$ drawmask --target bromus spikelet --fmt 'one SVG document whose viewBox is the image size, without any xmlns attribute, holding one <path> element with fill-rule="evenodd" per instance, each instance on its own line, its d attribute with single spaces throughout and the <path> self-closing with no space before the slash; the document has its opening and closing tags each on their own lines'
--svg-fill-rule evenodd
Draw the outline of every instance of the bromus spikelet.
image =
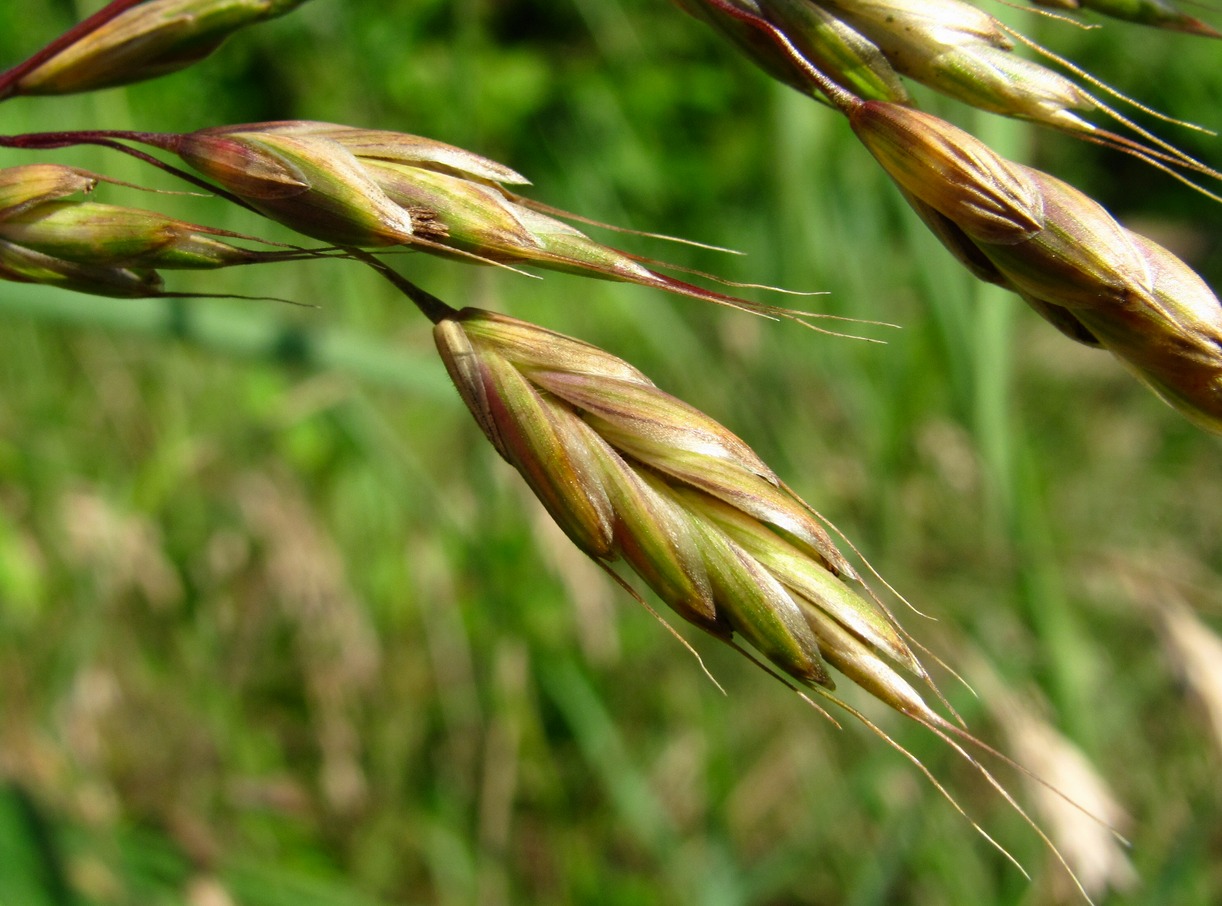
<svg viewBox="0 0 1222 906">
<path fill-rule="evenodd" d="M 533 202 L 506 188 L 530 183 L 525 177 L 497 162 L 452 145 L 409 134 L 309 121 L 286 121 L 207 129 L 180 137 L 168 145 L 193 167 L 263 213 L 307 235 L 338 244 L 372 247 L 400 245 L 467 261 L 542 268 L 646 286 L 771 315 L 790 316 L 789 310 L 753 303 L 660 274 L 635 257 L 598 242 L 554 215 L 577 218 Z"/>
<path fill-rule="evenodd" d="M 259 241 L 255 238 L 185 222 L 152 211 L 71 198 L 74 194 L 91 192 L 105 178 L 79 169 L 50 164 L 36 164 L 0 169 L 0 279 L 43 284 L 104 296 L 135 297 L 172 295 L 165 292 L 159 269 L 199 270 L 313 257 L 316 253 L 294 248 L 271 251 L 246 249 L 218 237 Z"/>
<path fill-rule="evenodd" d="M 1059 329 L 1076 340 L 1108 349 L 1173 407 L 1206 430 L 1222 433 L 1222 304 L 1204 281 L 1171 252 L 1120 225 L 1103 207 L 1073 187 L 1041 171 L 1005 160 L 971 135 L 934 116 L 894 104 L 867 102 L 854 106 L 848 115 L 854 131 L 945 245 L 979 277 L 1012 289 Z"/>
<path fill-rule="evenodd" d="M 929 680 L 891 615 L 869 595 L 810 507 L 794 495 L 742 440 L 701 412 L 662 391 L 631 365 L 587 343 L 508 317 L 473 309 L 438 316 L 434 336 L 448 371 L 485 434 L 505 459 L 515 466 L 566 533 L 584 552 L 604 565 L 623 560 L 681 617 L 726 642 L 740 635 L 780 671 L 807 687 L 834 688 L 828 662 L 903 712 L 930 719 L 933 713 L 903 675 Z"/>
<path fill-rule="evenodd" d="M 645 286 L 770 317 L 793 320 L 820 331 L 812 322 L 827 316 L 749 300 L 670 277 L 649 266 L 685 270 L 601 244 L 560 217 L 619 230 L 521 197 L 507 187 L 528 184 L 527 179 L 504 165 L 461 148 L 414 135 L 311 121 L 280 121 L 208 128 L 185 134 L 108 131 L 36 133 L 0 138 L 0 146 L 42 150 L 89 142 L 129 153 L 310 237 L 347 249 L 417 250 L 470 263 L 515 268 L 529 266 Z M 151 157 L 130 143 L 155 147 L 176 154 L 206 180 Z M 647 232 L 638 235 L 696 245 L 701 244 Z M 700 272 L 691 272 L 730 286 L 740 286 Z"/>
<path fill-rule="evenodd" d="M 501 456 L 514 466 L 569 538 L 642 603 L 646 603 L 616 568 L 623 563 L 682 618 L 747 655 L 811 702 L 803 688 L 842 707 L 914 762 L 959 812 L 963 810 L 922 764 L 836 695 L 832 670 L 938 735 L 970 762 L 1025 819 L 1024 811 L 960 743 L 988 748 L 932 707 L 918 685 L 941 698 L 898 624 L 832 542 L 817 514 L 776 476 L 743 441 L 708 416 L 661 390 L 629 363 L 586 343 L 513 318 L 474 309 L 456 311 L 391 275 L 435 323 L 434 336 L 443 361 L 469 410 Z M 763 660 L 739 646 L 744 639 Z M 1051 840 L 1032 824 L 1059 859 Z"/>
<path fill-rule="evenodd" d="M 72 195 L 79 192 L 86 193 L 92 191 L 97 185 L 100 177 L 86 171 L 71 167 L 51 164 L 31 164 L 0 169 L 0 218 L 15 216 L 40 204 Z"/>
<path fill-rule="evenodd" d="M 151 0 L 134 6 L 89 32 L 26 72 L 7 90 L 10 95 L 49 95 L 75 93 L 123 85 L 172 73 L 187 67 L 212 54 L 235 30 L 289 13 L 306 0 Z"/>
</svg>

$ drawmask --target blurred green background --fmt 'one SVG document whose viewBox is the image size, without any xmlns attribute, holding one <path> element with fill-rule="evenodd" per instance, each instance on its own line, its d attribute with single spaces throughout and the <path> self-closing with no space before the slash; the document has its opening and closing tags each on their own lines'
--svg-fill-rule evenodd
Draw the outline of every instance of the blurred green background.
<svg viewBox="0 0 1222 906">
<path fill-rule="evenodd" d="M 1037 836 L 947 746 L 849 690 L 846 694 L 929 768 L 1034 875 L 1030 883 L 961 818 L 907 760 L 851 720 L 839 731 L 731 651 L 693 639 L 729 695 L 721 696 L 672 637 L 551 529 L 519 479 L 488 447 L 445 378 L 423 318 L 363 268 L 340 261 L 170 277 L 172 290 L 273 295 L 316 307 L 217 299 L 119 302 L 12 284 L 0 286 L 0 898 L 2 906 L 397 904 L 1030 904 L 1075 901 Z M 830 292 L 801 302 L 816 310 L 901 325 L 863 329 L 886 346 L 827 336 L 640 289 L 551 274 L 540 280 L 411 255 L 394 260 L 403 272 L 452 304 L 494 308 L 599 343 L 732 428 L 844 531 L 893 585 L 936 621 L 903 612 L 907 628 L 981 690 L 978 700 L 945 673 L 942 687 L 980 735 L 1087 800 L 1085 768 L 1106 783 L 1123 809 L 1133 876 L 1091 834 L 1034 812 L 1072 858 L 1101 860 L 1102 903 L 1212 905 L 1222 900 L 1222 678 L 1207 670 L 1222 620 L 1222 488 L 1218 445 L 1150 395 L 1107 356 L 1070 343 L 1008 295 L 973 284 L 921 228 L 836 116 L 761 76 L 714 34 L 662 0 L 315 0 L 291 16 L 241 34 L 206 63 L 158 82 L 79 97 L 8 101 L 0 113 L 5 133 L 68 128 L 175 130 L 270 118 L 316 118 L 416 132 L 490 155 L 533 178 L 532 197 L 604 221 L 735 247 L 743 258 L 608 234 L 605 241 L 733 279 Z M 1157 173 L 1073 140 L 930 103 L 1014 156 L 1033 161 L 1082 186 L 1222 286 L 1220 208 Z M 1218 43 L 1115 24 L 1094 33 L 993 9 L 1137 97 L 1174 115 L 1222 128 Z M 12 0 L 0 7 L 0 62 L 14 63 L 101 3 Z M 274 233 L 243 213 L 205 199 L 102 188 L 100 200 L 145 204 L 220 227 Z M 87 149 L 35 155 L 4 151 L 0 165 L 53 159 L 169 190 L 172 180 L 117 154 Z M 1159 127 L 1207 161 L 1222 162 L 1216 137 Z M 1038 809 L 1020 775 L 998 770 L 1025 803 Z M 1081 763 L 1040 735 L 1055 726 Z M 1015 697 L 1037 723 L 993 706 Z"/>
</svg>

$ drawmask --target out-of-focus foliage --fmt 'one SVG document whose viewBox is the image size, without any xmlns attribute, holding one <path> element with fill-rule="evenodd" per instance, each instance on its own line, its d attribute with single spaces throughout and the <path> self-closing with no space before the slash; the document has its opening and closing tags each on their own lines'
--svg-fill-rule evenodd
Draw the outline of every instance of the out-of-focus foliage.
<svg viewBox="0 0 1222 906">
<path fill-rule="evenodd" d="M 838 731 L 737 656 L 695 641 L 729 694 L 721 697 L 679 645 L 550 529 L 515 475 L 484 443 L 437 363 L 427 323 L 371 274 L 340 261 L 183 276 L 172 288 L 284 297 L 318 309 L 224 300 L 122 302 L 5 284 L 0 297 L 0 904 L 179 904 L 584 903 L 933 904 L 1050 902 L 1058 893 L 1037 840 L 929 735 L 872 709 L 1037 876 L 1031 886 L 938 797 L 909 763 L 855 725 Z M 901 614 L 913 633 L 972 676 L 982 658 L 1086 753 L 1128 812 L 1138 884 L 1105 903 L 1210 905 L 1222 897 L 1219 752 L 1196 696 L 1222 693 L 1180 671 L 1162 637 L 1164 603 L 1195 608 L 1206 631 L 1222 629 L 1222 494 L 1218 442 L 1179 419 L 1103 356 L 1070 343 L 1003 293 L 977 288 L 923 230 L 837 117 L 759 75 L 704 27 L 657 0 L 313 1 L 292 15 L 239 35 L 203 65 L 160 81 L 81 97 L 11 100 L 2 109 L 6 133 L 53 128 L 187 130 L 228 122 L 304 117 L 410 131 L 487 154 L 533 179 L 532 197 L 600 219 L 741 248 L 742 259 L 611 236 L 614 243 L 738 279 L 831 291 L 803 305 L 902 325 L 882 346 L 823 336 L 639 289 L 549 274 L 543 281 L 404 254 L 394 264 L 450 304 L 492 307 L 601 344 L 732 428 L 848 534 L 888 579 L 938 622 Z M 1222 280 L 1218 207 L 1135 163 L 1053 135 L 980 118 L 958 121 L 1085 189 L 1200 269 L 1216 288 Z M 1118 24 L 1091 33 L 1045 22 L 1039 37 L 1153 106 L 1219 128 L 1217 44 Z M 13 63 L 99 4 L 12 2 L 0 5 L 0 59 Z M 221 228 L 263 230 L 255 219 L 201 198 L 138 195 L 106 186 L 98 200 L 141 204 Z M 135 161 L 87 148 L 39 155 L 3 152 L 2 165 L 55 159 L 142 184 L 179 188 Z M 983 736 L 1003 741 L 986 708 L 947 677 L 945 690 Z M 1174 130 L 1176 141 L 1216 164 L 1218 140 Z M 328 344 L 350 368 L 314 369 L 302 350 Z M 273 321 L 282 339 L 245 347 L 233 336 Z M 99 326 L 131 324 L 169 304 L 171 313 L 139 334 Z M 231 333 L 194 331 L 192 318 L 221 312 Z M 217 351 L 264 349 L 254 362 Z"/>
</svg>

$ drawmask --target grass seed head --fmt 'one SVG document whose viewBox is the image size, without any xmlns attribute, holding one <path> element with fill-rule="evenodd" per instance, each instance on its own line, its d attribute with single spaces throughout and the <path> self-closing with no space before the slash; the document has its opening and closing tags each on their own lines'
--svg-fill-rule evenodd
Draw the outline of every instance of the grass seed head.
<svg viewBox="0 0 1222 906">
<path fill-rule="evenodd" d="M 0 217 L 0 238 L 40 253 L 80 264 L 101 266 L 203 269 L 250 263 L 259 260 L 260 254 L 233 246 L 212 237 L 203 228 L 144 210 L 97 203 L 51 201 L 12 216 Z"/>
<path fill-rule="evenodd" d="M 162 281 L 155 269 L 204 269 L 295 258 L 308 253 L 296 248 L 261 251 L 243 248 L 217 237 L 257 240 L 171 218 L 153 211 L 69 198 L 74 194 L 91 192 L 104 177 L 73 168 L 45 163 L 0 169 L 0 240 L 4 246 L 0 279 L 41 283 L 107 296 L 141 297 L 161 294 Z"/>
<path fill-rule="evenodd" d="M 840 663 L 885 700 L 908 713 L 922 713 L 919 695 L 900 674 L 926 676 L 888 612 L 854 587 L 855 573 L 835 548 L 808 506 L 790 492 L 743 441 L 703 413 L 661 391 L 631 365 L 588 344 L 503 316 L 468 309 L 439 321 L 434 334 L 447 369 L 475 418 L 502 456 L 515 466 L 561 527 L 583 551 L 605 565 L 624 560 L 677 614 L 726 642 L 739 635 L 781 672 L 807 686 L 833 687 L 824 662 Z"/>
<path fill-rule="evenodd" d="M 1091 85 L 1146 112 L 1153 113 L 964 0 L 674 0 L 680 6 L 730 38 L 769 74 L 801 91 L 826 100 L 843 113 L 850 114 L 863 99 L 913 105 L 902 78 L 907 77 L 977 109 L 1041 123 L 1133 155 L 1160 169 L 1218 178 L 1217 172 L 1124 116 L 1088 90 Z M 1020 42 L 1073 75 L 1014 54 L 1016 43 Z M 1102 116 L 1130 135 L 1118 134 L 1096 126 L 1085 114 Z M 1199 33 L 1217 35 L 1205 26 Z"/>
<path fill-rule="evenodd" d="M 132 7 L 91 32 L 22 77 L 17 86 L 18 93 L 29 95 L 66 94 L 119 86 L 171 73 L 192 65 L 215 51 L 232 33 L 244 27 L 288 13 L 306 0 L 152 0 Z"/>
<path fill-rule="evenodd" d="M 569 215 L 515 194 L 505 186 L 525 183 L 525 178 L 511 169 L 463 149 L 411 135 L 308 121 L 281 121 L 207 129 L 181 136 L 159 136 L 157 141 L 177 152 L 188 164 L 257 211 L 304 234 L 336 245 L 372 248 L 399 245 L 472 263 L 534 266 L 619 282 L 629 282 L 772 316 L 804 321 L 802 314 L 704 288 L 659 273 L 634 256 L 598 242 L 560 218 Z"/>
<path fill-rule="evenodd" d="M 525 177 L 496 162 L 453 146 L 411 135 L 378 130 L 364 130 L 327 123 L 290 121 L 258 125 L 258 134 L 272 141 L 340 146 L 356 162 L 364 179 L 372 182 L 383 195 L 404 211 L 428 214 L 432 233 L 427 251 L 441 255 L 450 247 L 470 260 L 471 256 L 501 263 L 531 263 L 558 270 L 646 282 L 654 277 L 649 270 L 624 254 L 600 244 L 564 222 L 530 209 L 503 187 L 526 183 Z"/>
</svg>

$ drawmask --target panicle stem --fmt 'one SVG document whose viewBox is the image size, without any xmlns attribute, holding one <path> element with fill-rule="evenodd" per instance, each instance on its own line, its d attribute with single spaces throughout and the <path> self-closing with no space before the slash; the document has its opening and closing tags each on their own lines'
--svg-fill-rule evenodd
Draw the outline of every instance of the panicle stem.
<svg viewBox="0 0 1222 906">
<path fill-rule="evenodd" d="M 383 261 L 372 254 L 357 248 L 347 248 L 343 250 L 352 257 L 365 263 L 407 296 L 434 325 L 456 316 L 459 312 L 441 300 L 421 288 L 397 272 Z"/>
</svg>

